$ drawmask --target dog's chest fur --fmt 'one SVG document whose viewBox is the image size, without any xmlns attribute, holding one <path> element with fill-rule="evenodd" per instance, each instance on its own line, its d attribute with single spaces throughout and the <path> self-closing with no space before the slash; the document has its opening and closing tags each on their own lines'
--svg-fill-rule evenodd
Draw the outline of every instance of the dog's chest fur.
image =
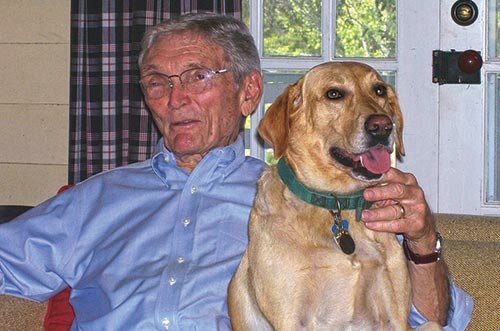
<svg viewBox="0 0 500 331">
<path fill-rule="evenodd" d="M 386 233 L 377 233 L 366 229 L 362 222 L 355 221 L 355 211 L 342 211 L 341 217 L 349 220 L 349 231 L 356 245 L 355 252 L 351 255 L 344 254 L 334 241 L 331 227 L 334 223 L 332 216 L 328 210 L 307 203 L 299 199 L 283 185 L 275 168 L 271 167 L 264 172 L 259 183 L 258 192 L 250 220 L 250 240 L 247 253 L 250 265 L 250 278 L 259 280 L 253 283 L 258 305 L 282 318 L 290 312 L 282 311 L 282 307 L 302 307 L 298 314 L 301 319 L 298 323 L 317 329 L 324 326 L 359 327 L 369 329 L 368 325 L 355 323 L 371 323 L 375 327 L 386 328 L 389 312 L 401 311 L 401 322 L 405 325 L 410 303 L 408 275 L 400 245 L 394 235 Z M 406 284 L 399 294 L 392 290 L 395 284 Z"/>
</svg>

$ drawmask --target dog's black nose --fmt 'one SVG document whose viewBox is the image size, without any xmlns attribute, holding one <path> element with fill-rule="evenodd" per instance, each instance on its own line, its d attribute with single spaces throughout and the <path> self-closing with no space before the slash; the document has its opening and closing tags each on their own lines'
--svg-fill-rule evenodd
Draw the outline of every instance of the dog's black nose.
<svg viewBox="0 0 500 331">
<path fill-rule="evenodd" d="M 369 116 L 369 117 L 365 123 L 365 131 L 373 138 L 375 143 L 386 143 L 388 138 L 392 131 L 393 125 L 392 121 L 387 115 L 374 114 Z"/>
</svg>

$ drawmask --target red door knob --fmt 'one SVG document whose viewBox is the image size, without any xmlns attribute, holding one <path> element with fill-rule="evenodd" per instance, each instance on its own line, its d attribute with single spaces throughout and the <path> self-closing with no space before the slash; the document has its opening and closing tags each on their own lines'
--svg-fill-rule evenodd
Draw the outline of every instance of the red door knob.
<svg viewBox="0 0 500 331">
<path fill-rule="evenodd" d="M 458 65 L 459 69 L 466 73 L 471 74 L 476 72 L 481 69 L 483 62 L 480 53 L 474 50 L 465 50 L 458 58 Z"/>
</svg>

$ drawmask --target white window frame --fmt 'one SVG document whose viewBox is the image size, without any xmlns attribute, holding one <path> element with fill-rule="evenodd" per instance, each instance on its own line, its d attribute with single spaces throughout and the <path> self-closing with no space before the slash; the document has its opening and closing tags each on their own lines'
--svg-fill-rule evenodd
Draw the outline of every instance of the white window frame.
<svg viewBox="0 0 500 331">
<path fill-rule="evenodd" d="M 263 0 L 250 0 L 250 30 L 255 40 L 261 59 L 262 70 L 302 70 L 306 71 L 314 66 L 327 61 L 337 61 L 346 60 L 334 57 L 336 24 L 335 25 L 336 9 L 336 0 L 322 0 L 322 27 L 322 53 L 320 57 L 263 57 Z M 251 119 L 250 142 L 250 147 L 251 155 L 264 160 L 265 151 L 263 146 L 257 138 L 256 129 L 264 113 L 264 106 L 261 102 L 258 109 Z M 397 81 L 397 53 L 395 58 L 376 59 L 374 58 L 348 58 L 351 60 L 363 62 L 381 71 L 395 71 Z"/>
</svg>

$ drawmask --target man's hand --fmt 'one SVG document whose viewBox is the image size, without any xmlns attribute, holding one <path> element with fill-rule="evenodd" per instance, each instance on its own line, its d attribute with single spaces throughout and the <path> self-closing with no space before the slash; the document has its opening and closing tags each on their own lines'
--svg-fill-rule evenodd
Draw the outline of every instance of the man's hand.
<svg viewBox="0 0 500 331">
<path fill-rule="evenodd" d="M 374 203 L 374 206 L 370 209 L 363 211 L 362 219 L 367 228 L 377 231 L 399 233 L 403 234 L 408 241 L 410 246 L 415 253 L 426 254 L 431 253 L 435 246 L 435 224 L 423 191 L 418 184 L 416 178 L 411 174 L 402 172 L 396 169 L 392 168 L 384 175 L 385 182 L 381 185 L 368 188 L 364 191 L 365 199 Z"/>
</svg>

